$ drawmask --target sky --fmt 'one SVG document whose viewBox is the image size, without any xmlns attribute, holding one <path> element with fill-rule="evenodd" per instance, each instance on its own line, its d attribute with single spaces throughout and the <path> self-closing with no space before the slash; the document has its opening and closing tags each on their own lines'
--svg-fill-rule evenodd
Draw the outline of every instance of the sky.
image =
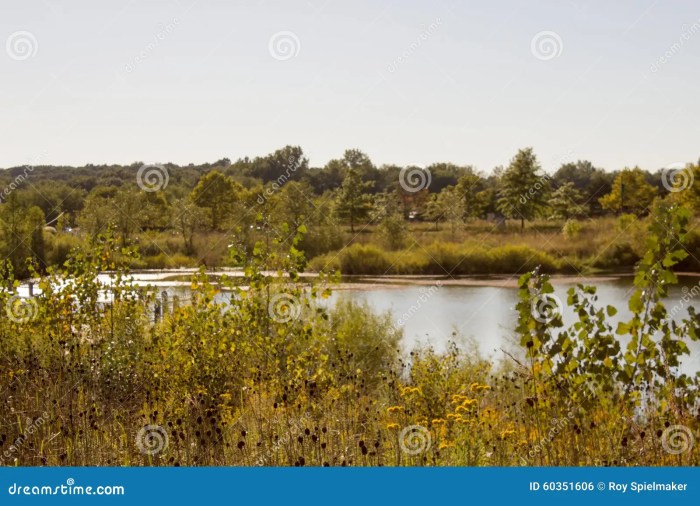
<svg viewBox="0 0 700 506">
<path fill-rule="evenodd" d="M 700 158 L 700 3 L 688 1 L 546 1 L 360 0 L 214 1 L 198 0 L 142 1 L 26 0 L 3 3 L 0 18 L 0 168 L 27 164 L 198 163 L 265 155 L 287 144 L 302 146 L 312 166 L 321 166 L 350 148 L 360 148 L 377 164 L 426 165 L 437 161 L 471 165 L 485 172 L 507 164 L 520 147 L 533 147 L 545 171 L 551 172 L 564 162 L 585 159 L 609 171 L 636 165 L 651 170 Z"/>
</svg>

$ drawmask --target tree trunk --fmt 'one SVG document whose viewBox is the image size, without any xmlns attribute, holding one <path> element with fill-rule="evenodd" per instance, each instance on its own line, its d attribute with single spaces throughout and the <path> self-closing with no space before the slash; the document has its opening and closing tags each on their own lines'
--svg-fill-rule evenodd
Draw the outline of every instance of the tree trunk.
<svg viewBox="0 0 700 506">
<path fill-rule="evenodd" d="M 524 230 L 524 218 L 521 217 L 521 231 Z"/>
</svg>

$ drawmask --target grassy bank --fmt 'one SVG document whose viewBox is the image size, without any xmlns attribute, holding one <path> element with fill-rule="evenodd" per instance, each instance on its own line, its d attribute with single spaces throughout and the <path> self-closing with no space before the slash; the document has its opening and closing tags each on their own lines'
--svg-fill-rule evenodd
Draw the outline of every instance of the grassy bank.
<svg viewBox="0 0 700 506">
<path fill-rule="evenodd" d="M 262 242 L 244 260 L 246 277 L 220 280 L 234 294 L 230 303 L 216 302 L 217 289 L 203 273 L 191 278 L 192 303 L 171 308 L 154 322 L 151 301 L 135 297 L 126 277 L 116 276 L 113 305 L 100 305 L 96 273 L 111 267 L 121 249 L 108 240 L 72 257 L 64 269 L 40 279 L 41 295 L 22 300 L 9 290 L 0 291 L 0 379 L 0 451 L 1 465 L 287 465 L 291 466 L 408 465 L 699 465 L 700 449 L 690 437 L 700 429 L 698 378 L 679 373 L 679 360 L 688 353 L 687 341 L 700 337 L 700 319 L 691 308 L 687 320 L 674 323 L 661 301 L 676 280 L 672 270 L 687 256 L 682 247 L 684 222 L 662 216 L 646 245 L 649 255 L 639 263 L 629 307 L 633 317 L 613 329 L 609 320 L 618 309 L 598 306 L 595 287 L 572 286 L 565 301 L 556 298 L 546 276 L 539 270 L 520 277 L 517 324 L 511 335 L 523 347 L 496 364 L 485 360 L 474 351 L 450 346 L 445 354 L 421 347 L 402 357 L 398 352 L 401 331 L 390 314 L 375 314 L 369 307 L 342 300 L 330 310 L 318 302 L 333 288 L 328 279 L 314 279 L 310 290 L 293 281 L 303 260 L 292 247 L 286 255 L 277 255 Z M 503 246 L 503 269 L 516 265 L 525 253 Z M 563 305 L 579 319 L 570 327 L 563 326 Z M 417 303 L 414 318 L 430 318 Z M 12 276 L 2 279 L 2 286 L 16 286 Z M 371 246 L 356 245 L 353 250 L 364 251 Z"/>
</svg>

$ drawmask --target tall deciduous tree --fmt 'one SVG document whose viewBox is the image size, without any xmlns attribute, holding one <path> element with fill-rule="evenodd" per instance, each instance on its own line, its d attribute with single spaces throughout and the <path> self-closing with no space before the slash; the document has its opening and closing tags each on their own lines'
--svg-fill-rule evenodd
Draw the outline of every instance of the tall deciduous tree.
<svg viewBox="0 0 700 506">
<path fill-rule="evenodd" d="M 233 210 L 235 204 L 241 199 L 241 195 L 243 190 L 242 186 L 229 177 L 216 170 L 212 170 L 200 179 L 192 192 L 191 197 L 195 204 L 201 207 L 208 209 L 210 213 L 210 225 L 212 230 L 219 230 L 225 221 L 227 214 Z"/>
<path fill-rule="evenodd" d="M 641 214 L 648 210 L 657 194 L 657 189 L 647 182 L 645 174 L 640 168 L 636 167 L 633 169 L 625 169 L 620 172 L 615 179 L 610 193 L 599 199 L 602 207 L 607 210 L 618 213 L 628 213 Z"/>
<path fill-rule="evenodd" d="M 371 197 L 368 193 L 374 183 L 370 181 L 363 181 L 359 170 L 355 169 L 349 169 L 338 192 L 336 209 L 339 216 L 350 220 L 351 230 L 354 234 L 354 226 L 357 220 L 366 218 L 371 208 Z"/>
<path fill-rule="evenodd" d="M 508 218 L 520 219 L 523 230 L 525 220 L 530 220 L 538 216 L 545 206 L 546 198 L 549 191 L 549 177 L 541 172 L 541 168 L 531 147 L 520 150 L 511 161 L 510 166 L 504 171 L 500 180 L 499 195 L 497 207 L 500 212 Z"/>
<path fill-rule="evenodd" d="M 445 222 L 449 224 L 453 239 L 458 226 L 462 220 L 465 212 L 464 204 L 464 200 L 458 189 L 452 186 L 448 186 L 439 193 L 431 195 L 431 199 L 428 204 L 428 218 L 435 222 L 437 231 L 439 222 Z"/>
</svg>

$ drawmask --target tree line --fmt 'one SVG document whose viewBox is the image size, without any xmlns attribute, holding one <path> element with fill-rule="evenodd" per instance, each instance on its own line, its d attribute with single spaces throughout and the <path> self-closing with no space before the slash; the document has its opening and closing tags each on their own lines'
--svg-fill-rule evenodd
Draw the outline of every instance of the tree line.
<svg viewBox="0 0 700 506">
<path fill-rule="evenodd" d="M 81 236 L 95 237 L 106 230 L 112 230 L 127 247 L 138 233 L 167 231 L 179 236 L 185 256 L 193 253 L 196 232 L 235 232 L 239 240 L 267 226 L 284 236 L 284 227 L 307 226 L 305 252 L 311 256 L 339 248 L 338 225 L 348 226 L 353 233 L 369 224 L 379 225 L 396 247 L 400 247 L 409 221 L 431 221 L 437 229 L 444 224 L 453 229 L 475 219 L 518 220 L 522 229 L 527 221 L 537 219 L 572 220 L 614 214 L 645 215 L 655 198 L 670 194 L 697 210 L 700 200 L 699 163 L 669 170 L 648 171 L 637 167 L 607 171 L 586 160 L 564 163 L 552 174 L 544 173 L 532 148 L 520 149 L 506 166 L 484 173 L 467 164 L 435 163 L 425 167 L 376 166 L 365 152 L 353 148 L 319 168 L 313 168 L 300 146 L 286 146 L 266 156 L 183 166 L 172 164 L 146 166 L 140 162 L 129 165 L 45 166 L 26 166 L 0 170 L 0 230 L 3 236 L 0 252 L 16 266 L 30 256 L 40 265 L 47 263 L 42 227 L 73 233 L 79 228 Z"/>
</svg>

